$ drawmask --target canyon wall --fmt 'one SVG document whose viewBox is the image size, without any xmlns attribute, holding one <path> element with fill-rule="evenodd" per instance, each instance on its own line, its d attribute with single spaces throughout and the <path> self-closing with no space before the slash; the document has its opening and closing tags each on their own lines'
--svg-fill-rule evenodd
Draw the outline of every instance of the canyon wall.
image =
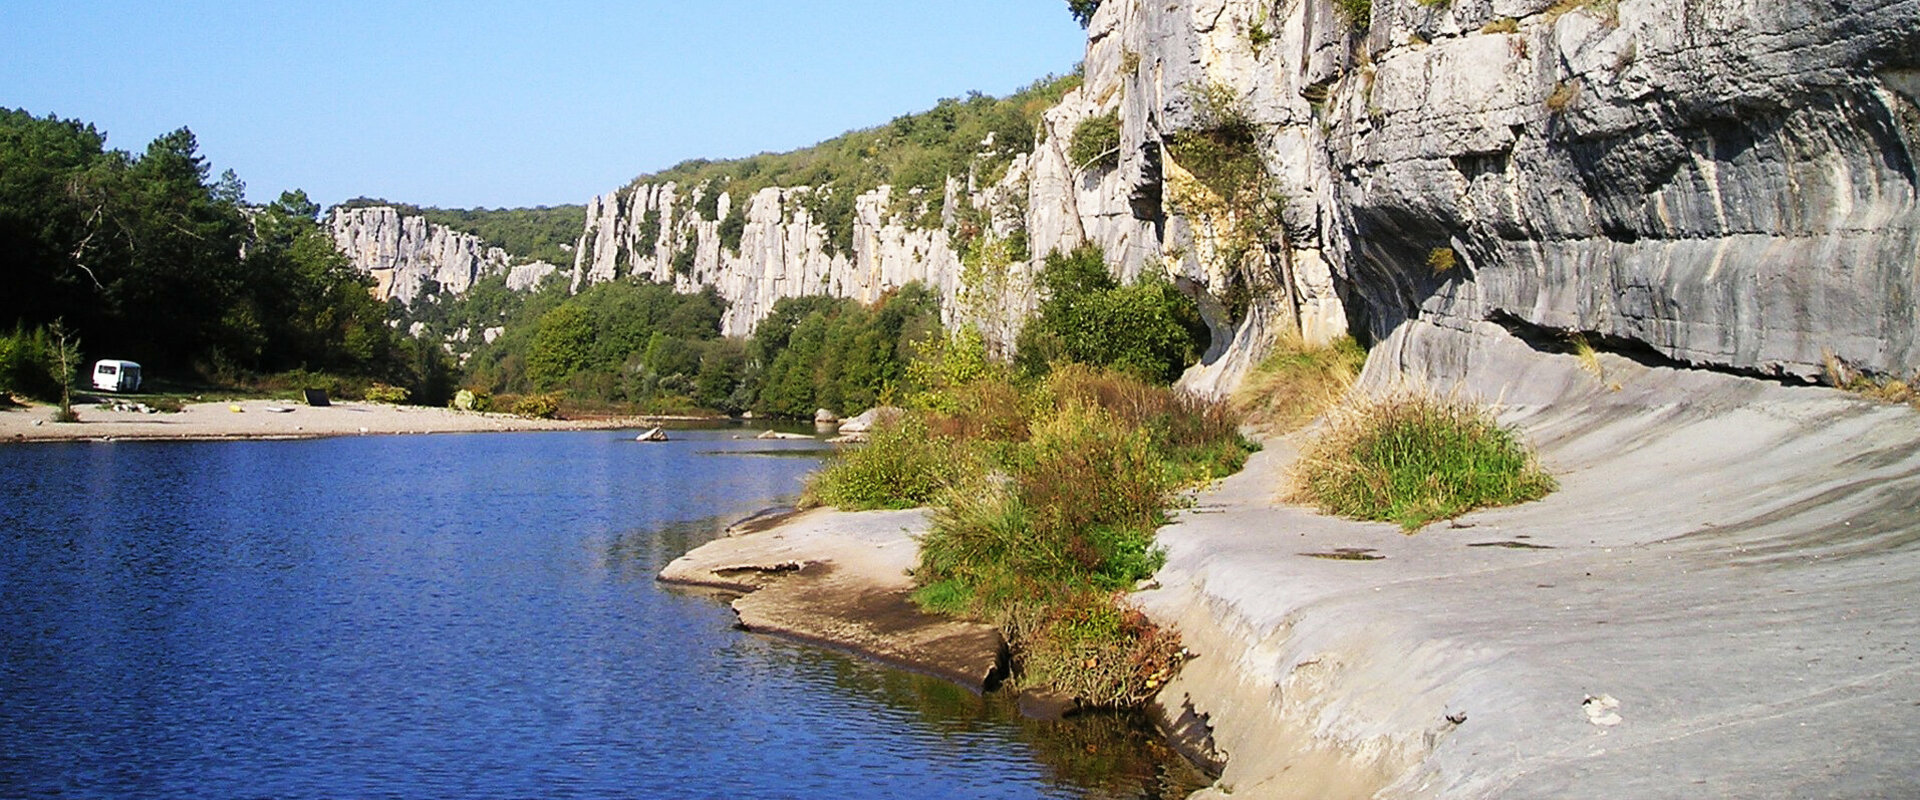
<svg viewBox="0 0 1920 800">
<path fill-rule="evenodd" d="M 1362 25 L 1327 3 L 1195 0 L 1143 3 L 1103 2 L 1090 30 L 1089 90 L 1117 68 L 1124 172 L 1138 176 L 1138 193 L 1179 180 L 1169 143 L 1207 124 L 1207 103 L 1222 95 L 1258 126 L 1258 145 L 1280 202 L 1279 266 L 1325 265 L 1357 326 L 1380 340 L 1412 320 L 1459 331 L 1485 331 L 1489 321 L 1530 333 L 1580 333 L 1595 341 L 1691 366 L 1799 378 L 1817 377 L 1828 354 L 1860 369 L 1901 374 L 1920 364 L 1915 315 L 1920 239 L 1915 158 L 1920 137 L 1920 2 L 1869 0 L 1812 6 L 1709 0 L 1375 2 Z"/>
<path fill-rule="evenodd" d="M 1005 349 L 1034 305 L 1033 275 L 1046 252 L 1098 242 L 1121 278 L 1158 271 L 1197 298 L 1214 336 L 1211 349 L 1182 382 L 1198 391 L 1226 391 L 1280 332 L 1320 341 L 1349 332 L 1379 342 L 1412 324 L 1466 335 L 1399 365 L 1443 376 L 1475 337 L 1520 334 L 1546 344 L 1571 336 L 1650 360 L 1740 373 L 1812 380 L 1834 359 L 1860 370 L 1903 375 L 1920 363 L 1919 296 L 1920 0 L 1863 0 L 1812 7 L 1727 0 L 1479 0 L 1378 2 L 1348 13 L 1323 0 L 1107 0 L 1091 19 L 1082 85 L 1046 114 L 1034 149 L 990 186 L 950 179 L 939 225 L 920 224 L 931 198 L 898 198 L 886 186 L 858 197 L 851 247 L 843 252 L 807 210 L 810 187 L 767 188 L 748 197 L 720 196 L 715 220 L 694 212 L 699 190 L 644 182 L 593 199 L 572 267 L 573 288 L 629 275 L 718 290 L 731 304 L 724 332 L 744 336 L 780 298 L 822 293 L 871 301 L 911 280 L 940 292 L 948 322 L 974 323 Z M 410 303 L 430 285 L 458 293 L 479 277 L 508 269 L 506 256 L 471 237 L 372 207 L 334 212 L 335 240 L 392 295 Z M 1122 133 L 1116 159 L 1073 165 L 1067 155 L 1077 125 L 1112 113 Z M 1027 253 L 969 262 L 956 232 L 963 211 L 1001 238 L 1025 232 Z M 722 243 L 719 219 L 744 202 L 746 224 L 736 247 Z M 1258 165 L 1239 186 L 1221 183 L 1237 157 Z"/>
<path fill-rule="evenodd" d="M 375 296 L 382 300 L 396 298 L 410 306 L 425 295 L 438 293 L 463 294 L 478 280 L 491 275 L 506 274 L 509 288 L 528 292 L 558 268 L 541 261 L 519 264 L 501 248 L 490 246 L 482 238 L 430 222 L 422 216 L 404 215 L 390 206 L 333 209 L 326 223 L 336 246 L 358 269 L 375 277 Z"/>
</svg>

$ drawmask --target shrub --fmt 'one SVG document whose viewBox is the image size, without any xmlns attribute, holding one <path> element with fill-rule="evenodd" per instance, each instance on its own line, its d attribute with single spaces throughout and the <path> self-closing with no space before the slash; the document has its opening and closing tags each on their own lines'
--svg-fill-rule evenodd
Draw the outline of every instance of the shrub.
<svg viewBox="0 0 1920 800">
<path fill-rule="evenodd" d="M 1508 34 L 1517 33 L 1519 29 L 1518 21 L 1512 17 L 1501 17 L 1486 24 L 1480 31 L 1484 34 Z"/>
<path fill-rule="evenodd" d="M 0 396 L 10 392 L 37 399 L 51 400 L 60 397 L 62 385 L 58 377 L 59 369 L 52 344 L 44 328 L 29 329 L 17 322 L 12 334 L 0 338 Z"/>
<path fill-rule="evenodd" d="M 1232 205 L 1249 205 L 1246 195 L 1260 193 L 1267 184 L 1264 165 L 1258 149 L 1259 129 L 1234 88 L 1224 83 L 1188 86 L 1188 96 L 1194 108 L 1193 129 L 1175 133 L 1168 145 L 1172 157 L 1205 186 Z"/>
<path fill-rule="evenodd" d="M 1179 638 L 1173 631 L 1156 626 L 1140 612 L 1117 601 L 1111 594 L 1083 593 L 1047 606 L 1027 625 L 1011 625 L 1026 655 L 1020 685 L 1040 687 L 1079 698 L 1083 703 L 1096 707 L 1127 707 L 1147 701 L 1172 674 L 1181 659 Z"/>
<path fill-rule="evenodd" d="M 1371 16 L 1371 0 L 1334 0 L 1334 6 L 1355 32 L 1366 32 L 1370 26 Z"/>
<path fill-rule="evenodd" d="M 1073 131 L 1068 150 L 1069 159 L 1074 169 L 1088 169 L 1096 167 L 1108 170 L 1117 166 L 1121 136 L 1117 110 L 1107 114 L 1088 118 L 1080 122 Z"/>
<path fill-rule="evenodd" d="M 488 390 L 477 388 L 463 388 L 458 391 L 451 402 L 453 408 L 466 411 L 486 412 L 492 410 L 494 399 Z"/>
<path fill-rule="evenodd" d="M 949 481 L 954 465 L 955 450 L 950 440 L 932 436 L 924 420 L 910 415 L 876 427 L 865 444 L 845 448 L 809 481 L 806 499 L 847 510 L 890 508 L 910 508 L 928 504 Z"/>
<path fill-rule="evenodd" d="M 391 404 L 398 404 L 405 403 L 410 395 L 409 390 L 404 387 L 397 387 L 375 382 L 364 391 L 364 399 L 369 402 Z"/>
<path fill-rule="evenodd" d="M 1203 351 L 1209 339 L 1196 302 L 1164 279 L 1148 274 L 1129 286 L 1119 286 L 1108 272 L 1102 250 L 1088 243 L 1067 254 L 1050 253 L 1039 277 L 1044 296 L 1036 315 L 1020 333 L 1017 360 L 1027 375 L 1043 375 L 1053 362 L 1066 361 L 1121 370 L 1151 381 L 1171 382 Z"/>
<path fill-rule="evenodd" d="M 1304 425 L 1338 403 L 1356 379 L 1365 363 L 1366 351 L 1350 337 L 1343 337 L 1323 346 L 1309 346 L 1297 335 L 1282 337 L 1242 383 L 1231 399 L 1232 407 L 1251 424 L 1275 432 L 1289 431 Z"/>
<path fill-rule="evenodd" d="M 546 393 L 542 394 L 530 394 L 515 398 L 511 406 L 512 413 L 521 417 L 541 419 L 552 419 L 557 415 L 560 404 L 560 396 L 555 393 Z M 503 402 L 508 396 L 502 395 Z"/>
<path fill-rule="evenodd" d="M 1438 247 L 1430 250 L 1425 262 L 1435 276 L 1442 275 L 1452 270 L 1457 264 L 1457 256 L 1454 250 L 1448 247 Z"/>
<path fill-rule="evenodd" d="M 844 452 L 809 486 L 809 499 L 849 508 L 898 507 L 932 501 L 935 522 L 922 540 L 914 600 L 928 610 L 983 619 L 1002 629 L 1013 651 L 1016 685 L 1068 694 L 1091 706 L 1125 706 L 1144 701 L 1171 673 L 1179 652 L 1177 635 L 1154 627 L 1120 600 L 1123 592 L 1158 569 L 1164 560 L 1152 537 L 1176 486 L 1236 469 L 1249 450 L 1226 408 L 1116 371 L 1066 363 L 1037 384 L 1022 389 L 1007 370 L 986 359 L 975 336 L 929 346 L 909 370 L 921 387 L 900 425 L 879 430 L 865 448 Z"/>
<path fill-rule="evenodd" d="M 1026 453 L 1012 469 L 1018 499 L 1030 509 L 1035 526 L 1065 551 L 1073 567 L 1099 588 L 1118 589 L 1150 574 L 1158 566 L 1150 555 L 1152 535 L 1172 487 L 1153 452 L 1151 436 L 1099 407 L 1071 403 L 1034 428 Z"/>
<path fill-rule="evenodd" d="M 1396 522 L 1410 532 L 1434 520 L 1454 517 L 1477 508 L 1509 505 L 1536 499 L 1557 488 L 1555 481 L 1540 468 L 1514 432 L 1497 424 L 1488 412 L 1455 400 L 1444 400 L 1421 394 L 1405 393 L 1378 400 L 1361 399 L 1335 410 L 1325 430 L 1306 448 L 1292 470 L 1290 499 L 1315 505 L 1320 511 L 1358 519 Z"/>
<path fill-rule="evenodd" d="M 744 235 L 746 220 L 746 202 L 744 198 L 739 202 L 731 204 L 728 214 L 720 221 L 717 231 L 721 246 L 731 252 L 738 254 Z"/>
</svg>

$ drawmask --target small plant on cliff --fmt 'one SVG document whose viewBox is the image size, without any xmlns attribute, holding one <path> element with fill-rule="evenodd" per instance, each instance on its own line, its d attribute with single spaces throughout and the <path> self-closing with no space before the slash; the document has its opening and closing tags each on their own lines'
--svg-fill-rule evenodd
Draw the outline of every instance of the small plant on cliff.
<svg viewBox="0 0 1920 800">
<path fill-rule="evenodd" d="M 1121 136 L 1117 110 L 1083 120 L 1074 129 L 1068 151 L 1070 161 L 1075 171 L 1095 168 L 1110 169 L 1117 167 Z"/>
<path fill-rule="evenodd" d="M 1451 247 L 1438 247 L 1430 250 L 1425 263 L 1431 270 L 1434 275 L 1442 275 L 1452 270 L 1457 264 L 1457 255 Z"/>
<path fill-rule="evenodd" d="M 1581 88 L 1578 80 L 1557 82 L 1553 90 L 1546 99 L 1545 104 L 1550 113 L 1559 114 L 1571 107 L 1580 95 Z"/>
<path fill-rule="evenodd" d="M 1830 350 L 1823 352 L 1823 380 L 1829 385 L 1871 399 L 1883 402 L 1906 403 L 1920 409 L 1920 391 L 1916 391 L 1915 386 L 1920 386 L 1920 370 L 1913 373 L 1907 381 L 1890 375 L 1877 375 L 1853 367 Z"/>
<path fill-rule="evenodd" d="M 696 265 L 697 254 L 695 244 L 691 241 L 673 255 L 671 262 L 671 268 L 675 275 L 686 277 L 691 277 Z"/>
<path fill-rule="evenodd" d="M 1484 34 L 1510 34 L 1517 33 L 1519 29 L 1518 21 L 1511 17 L 1501 17 L 1485 24 L 1480 32 Z"/>
<path fill-rule="evenodd" d="M 1357 32 L 1366 32 L 1370 26 L 1372 5 L 1371 0 L 1333 0 L 1336 9 L 1342 18 L 1346 20 L 1352 29 Z"/>
<path fill-rule="evenodd" d="M 651 255 L 655 252 L 661 233 L 661 211 L 657 208 L 649 208 L 643 215 L 637 234 L 636 248 L 641 254 Z"/>
<path fill-rule="evenodd" d="M 1079 24 L 1084 28 L 1089 25 L 1093 16 L 1100 4 L 1100 0 L 1067 0 L 1067 5 L 1070 13 Z"/>
<path fill-rule="evenodd" d="M 717 229 L 718 236 L 722 247 L 731 252 L 738 254 L 743 239 L 746 222 L 745 205 L 747 204 L 743 201 L 731 204 L 727 214 L 720 222 Z"/>
<path fill-rule="evenodd" d="M 1432 521 L 1454 517 L 1473 509 L 1517 504 L 1542 497 L 1557 487 L 1555 481 L 1541 469 L 1515 432 L 1498 424 L 1487 411 L 1457 400 L 1416 393 L 1403 393 L 1380 399 L 1355 399 L 1331 413 L 1325 430 L 1305 450 L 1292 469 L 1290 499 L 1311 504 L 1324 512 L 1357 519 L 1396 522 L 1409 533 Z"/>
</svg>

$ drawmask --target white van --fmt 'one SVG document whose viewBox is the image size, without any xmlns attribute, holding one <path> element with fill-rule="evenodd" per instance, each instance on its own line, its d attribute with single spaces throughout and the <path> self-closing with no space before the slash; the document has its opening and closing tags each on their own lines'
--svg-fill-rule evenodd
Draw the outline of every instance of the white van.
<svg viewBox="0 0 1920 800">
<path fill-rule="evenodd" d="M 139 389 L 141 382 L 141 367 L 138 363 L 124 360 L 100 360 L 95 363 L 93 371 L 92 384 L 95 389 L 118 392 L 133 392 Z"/>
</svg>

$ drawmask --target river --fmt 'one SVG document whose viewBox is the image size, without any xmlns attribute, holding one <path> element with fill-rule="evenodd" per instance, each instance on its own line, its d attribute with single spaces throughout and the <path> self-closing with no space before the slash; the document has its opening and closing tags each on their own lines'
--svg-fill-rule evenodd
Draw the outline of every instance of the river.
<svg viewBox="0 0 1920 800">
<path fill-rule="evenodd" d="M 1179 797 L 1203 781 L 1132 721 L 1108 716 L 1046 724 L 1020 719 L 1007 701 L 813 647 L 739 632 L 724 604 L 656 585 L 657 569 L 744 514 L 795 496 L 822 445 L 742 439 L 724 430 L 676 431 L 674 442 L 640 444 L 617 432 L 444 435 L 243 442 L 123 442 L 0 446 L 0 797 L 160 798 L 1043 797 Z"/>
</svg>

